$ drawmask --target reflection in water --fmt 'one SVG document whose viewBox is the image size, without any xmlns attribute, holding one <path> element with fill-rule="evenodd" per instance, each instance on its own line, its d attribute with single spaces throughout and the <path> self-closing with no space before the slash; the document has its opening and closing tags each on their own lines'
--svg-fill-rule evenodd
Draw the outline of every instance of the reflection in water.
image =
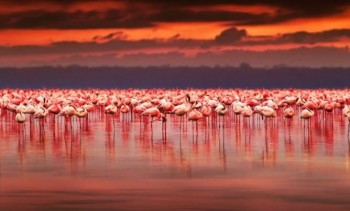
<svg viewBox="0 0 350 211">
<path fill-rule="evenodd" d="M 161 122 L 152 122 L 128 114 L 106 115 L 97 109 L 85 119 L 67 119 L 53 116 L 48 116 L 41 125 L 38 120 L 31 118 L 24 124 L 14 123 L 14 113 L 3 111 L 0 118 L 0 207 L 13 210 L 36 210 L 45 206 L 47 210 L 60 209 L 90 209 L 109 210 L 114 207 L 130 210 L 198 209 L 219 210 L 233 208 L 251 210 L 260 209 L 259 203 L 264 203 L 268 207 L 280 208 L 284 210 L 304 208 L 348 209 L 350 204 L 347 200 L 349 196 L 350 143 L 347 125 L 341 117 L 339 110 L 334 113 L 324 113 L 320 111 L 308 122 L 297 118 L 284 120 L 270 118 L 262 119 L 258 116 L 244 118 L 231 113 L 220 119 L 213 116 L 198 122 L 198 134 L 194 124 L 185 121 L 180 128 L 180 118 L 169 114 L 166 126 L 168 131 L 163 135 Z M 326 193 L 338 193 L 336 197 Z"/>
</svg>

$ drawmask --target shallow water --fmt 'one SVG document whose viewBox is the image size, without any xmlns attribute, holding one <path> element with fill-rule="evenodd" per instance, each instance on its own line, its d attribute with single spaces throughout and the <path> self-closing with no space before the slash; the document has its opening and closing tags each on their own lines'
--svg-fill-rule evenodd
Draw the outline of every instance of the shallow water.
<svg viewBox="0 0 350 211">
<path fill-rule="evenodd" d="M 261 120 L 257 115 L 249 120 L 228 113 L 223 120 L 212 118 L 198 122 L 198 134 L 195 125 L 188 121 L 180 127 L 180 118 L 168 115 L 166 138 L 162 131 L 161 122 L 141 123 L 138 115 L 134 117 L 119 115 L 114 118 L 96 110 L 85 120 L 78 120 L 74 117 L 71 121 L 51 116 L 47 117 L 41 126 L 39 120 L 29 119 L 23 126 L 14 122 L 14 114 L 4 111 L 0 117 L 0 210 L 286 210 L 307 209 L 330 210 L 350 210 L 350 157 L 347 122 L 341 116 L 340 110 L 333 113 L 318 112 L 310 122 L 305 122 L 296 117 L 292 120 L 284 122 L 280 116 L 274 119 Z"/>
</svg>

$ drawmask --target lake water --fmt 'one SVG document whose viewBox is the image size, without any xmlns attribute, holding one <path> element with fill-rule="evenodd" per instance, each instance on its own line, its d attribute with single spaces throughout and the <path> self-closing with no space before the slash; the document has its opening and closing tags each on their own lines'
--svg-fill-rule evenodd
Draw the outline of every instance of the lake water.
<svg viewBox="0 0 350 211">
<path fill-rule="evenodd" d="M 74 117 L 72 121 L 48 115 L 42 127 L 37 119 L 30 119 L 22 126 L 15 122 L 13 113 L 3 111 L 0 119 L 0 210 L 169 210 L 345 210 L 350 210 L 350 155 L 348 137 L 348 122 L 341 117 L 341 110 L 330 113 L 318 112 L 308 124 L 296 117 L 290 121 L 284 121 L 280 115 L 276 118 L 263 120 L 257 116 L 248 120 L 230 113 L 222 120 L 212 118 L 198 122 L 198 132 L 190 121 L 180 127 L 179 117 L 168 115 L 166 138 L 162 131 L 161 122 L 141 123 L 136 114 L 131 121 L 130 116 L 119 115 L 114 118 L 96 109 L 86 120 L 78 120 Z"/>
</svg>

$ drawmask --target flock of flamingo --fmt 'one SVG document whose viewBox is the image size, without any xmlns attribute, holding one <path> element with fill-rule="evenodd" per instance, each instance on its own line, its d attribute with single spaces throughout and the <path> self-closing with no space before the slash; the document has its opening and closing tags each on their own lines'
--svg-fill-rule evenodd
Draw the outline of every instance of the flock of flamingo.
<svg viewBox="0 0 350 211">
<path fill-rule="evenodd" d="M 49 115 L 55 115 L 55 119 L 64 116 L 66 121 L 70 121 L 72 117 L 86 118 L 90 112 L 99 109 L 107 115 L 129 117 L 139 116 L 140 122 L 147 124 L 158 120 L 162 122 L 162 128 L 166 130 L 167 115 L 176 115 L 180 120 L 180 129 L 185 120 L 197 123 L 199 119 L 218 118 L 220 126 L 220 118 L 224 118 L 228 112 L 237 117 L 241 116 L 247 119 L 257 116 L 263 119 L 281 117 L 285 120 L 295 118 L 307 120 L 313 117 L 317 112 L 332 113 L 337 109 L 342 109 L 342 116 L 350 122 L 350 110 L 348 105 L 350 101 L 350 90 L 304 90 L 292 89 L 274 90 L 216 89 L 209 89 L 205 90 L 187 89 L 180 90 L 152 89 L 103 90 L 95 89 L 63 90 L 58 89 L 28 90 L 20 90 L 2 89 L 0 93 L 0 114 L 4 111 L 15 112 L 14 121 L 25 124 L 30 114 L 36 119 L 42 120 Z"/>
</svg>

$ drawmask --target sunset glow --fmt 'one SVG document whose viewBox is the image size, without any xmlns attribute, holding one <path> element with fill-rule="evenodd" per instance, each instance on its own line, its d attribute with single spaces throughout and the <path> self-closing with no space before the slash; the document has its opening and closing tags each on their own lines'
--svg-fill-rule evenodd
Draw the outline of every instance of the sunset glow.
<svg viewBox="0 0 350 211">
<path fill-rule="evenodd" d="M 321 5 L 313 1 L 303 4 L 283 2 L 267 3 L 259 0 L 246 2 L 209 1 L 195 2 L 171 1 L 164 2 L 149 0 L 138 0 L 131 3 L 127 1 L 98 0 L 52 1 L 27 1 L 20 4 L 15 1 L 0 1 L 0 55 L 4 56 L 12 61 L 19 57 L 27 57 L 23 52 L 31 51 L 30 57 L 35 58 L 44 52 L 59 61 L 63 57 L 72 56 L 97 55 L 114 53 L 117 57 L 126 53 L 142 54 L 176 52 L 181 54 L 194 56 L 198 53 L 205 52 L 219 53 L 220 51 L 235 50 L 262 51 L 285 50 L 307 47 L 347 48 L 350 38 L 350 27 L 348 23 L 350 16 L 350 4 L 342 2 L 334 2 Z M 53 64 L 50 59 L 44 59 L 42 64 Z M 20 65 L 24 66 L 28 63 L 24 62 Z M 179 64 L 170 62 L 173 66 Z"/>
</svg>

